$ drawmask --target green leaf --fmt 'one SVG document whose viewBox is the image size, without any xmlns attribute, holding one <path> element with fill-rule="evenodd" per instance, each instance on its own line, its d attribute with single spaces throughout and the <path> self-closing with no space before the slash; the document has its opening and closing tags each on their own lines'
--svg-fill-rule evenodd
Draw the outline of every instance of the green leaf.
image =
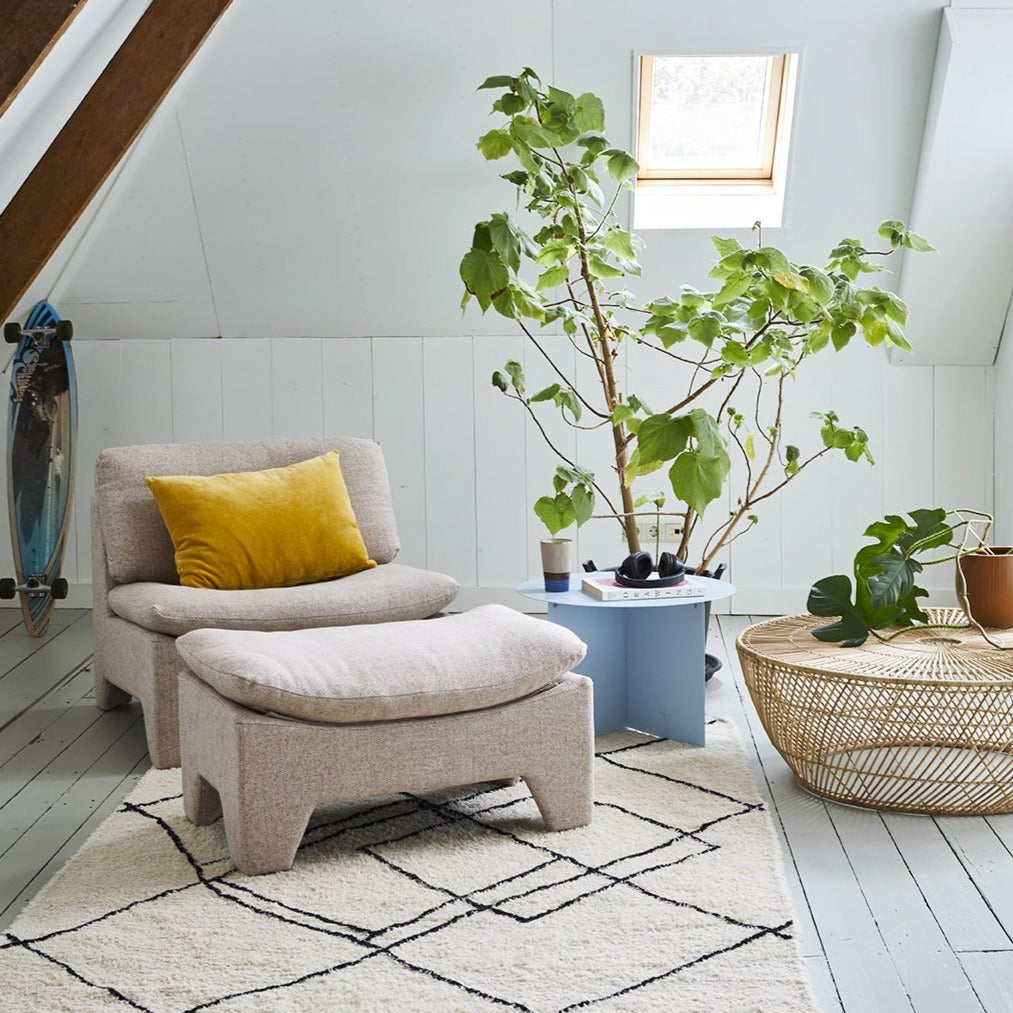
<svg viewBox="0 0 1013 1013">
<path fill-rule="evenodd" d="M 813 636 L 824 642 L 840 642 L 844 646 L 858 646 L 866 641 L 871 628 L 852 601 L 852 587 L 850 578 L 845 575 L 834 575 L 820 579 L 812 585 L 806 606 L 811 614 L 823 617 L 841 616 L 840 621 L 813 630 Z"/>
<path fill-rule="evenodd" d="M 493 104 L 493 108 L 504 113 L 506 116 L 512 116 L 525 108 L 528 102 L 519 95 L 509 92 L 503 95 Z"/>
<path fill-rule="evenodd" d="M 536 286 L 537 291 L 541 291 L 548 288 L 552 288 L 564 283 L 568 279 L 569 271 L 567 265 L 561 265 L 549 268 L 539 276 Z"/>
<path fill-rule="evenodd" d="M 784 288 L 807 293 L 809 290 L 809 284 L 803 276 L 789 271 L 785 272 L 778 271 L 771 274 L 772 279 Z"/>
<path fill-rule="evenodd" d="M 560 389 L 560 384 L 556 383 L 544 388 L 529 398 L 532 403 L 553 400 Z"/>
<path fill-rule="evenodd" d="M 613 265 L 609 264 L 597 255 L 592 253 L 588 255 L 587 261 L 589 274 L 594 278 L 617 278 L 623 276 L 623 271 Z"/>
<path fill-rule="evenodd" d="M 722 318 L 714 313 L 704 313 L 690 320 L 687 329 L 691 337 L 709 348 L 721 333 Z"/>
<path fill-rule="evenodd" d="M 736 341 L 730 340 L 724 343 L 721 350 L 721 355 L 723 360 L 731 365 L 740 366 L 745 366 L 749 364 L 750 360 L 749 353 L 742 344 Z"/>
<path fill-rule="evenodd" d="M 633 407 L 626 403 L 620 403 L 615 405 L 610 415 L 611 421 L 616 424 L 622 424 L 632 417 L 635 413 Z"/>
<path fill-rule="evenodd" d="M 508 388 L 508 384 L 506 376 L 500 371 L 495 371 L 492 375 L 491 381 L 493 385 L 501 391 L 507 394 Z"/>
<path fill-rule="evenodd" d="M 491 241 L 496 252 L 503 263 L 515 271 L 519 270 L 520 264 L 521 243 L 517 234 L 518 230 L 517 225 L 505 214 L 500 213 L 492 215 L 489 225 L 489 232 Z"/>
<path fill-rule="evenodd" d="M 577 526 L 583 525 L 593 515 L 595 499 L 593 489 L 586 485 L 579 484 L 574 486 L 571 495 L 571 499 Z"/>
<path fill-rule="evenodd" d="M 632 235 L 618 227 L 615 226 L 606 231 L 603 240 L 605 247 L 618 257 L 624 260 L 633 262 L 637 259 Z"/>
<path fill-rule="evenodd" d="M 489 296 L 506 287 L 509 281 L 509 275 L 506 267 L 495 253 L 477 249 L 473 249 L 463 257 L 460 267 L 460 275 L 467 289 L 473 294 L 486 301 L 483 309 L 487 308 Z"/>
<path fill-rule="evenodd" d="M 512 137 L 531 148 L 543 148 L 557 146 L 560 138 L 529 117 L 516 115 L 511 122 L 510 130 Z"/>
<path fill-rule="evenodd" d="M 849 321 L 839 325 L 836 325 L 832 328 L 831 337 L 835 350 L 840 351 L 847 345 L 857 329 L 854 323 Z"/>
<path fill-rule="evenodd" d="M 879 571 L 868 579 L 868 586 L 871 602 L 875 609 L 897 604 L 901 599 L 910 595 L 914 585 L 914 575 L 922 570 L 922 566 L 917 560 L 905 558 L 895 554 L 883 554 L 874 558 L 873 563 Z"/>
<path fill-rule="evenodd" d="M 603 131 L 605 124 L 605 115 L 603 103 L 599 97 L 587 91 L 576 98 L 576 107 L 574 115 L 575 124 L 581 133 Z"/>
<path fill-rule="evenodd" d="M 626 478 L 631 481 L 637 478 L 657 471 L 662 465 L 661 460 L 648 460 L 643 457 L 638 447 L 635 447 L 628 459 L 625 471 Z M 633 423 L 641 422 L 646 420 L 629 419 L 629 427 L 633 432 Z"/>
<path fill-rule="evenodd" d="M 936 248 L 934 247 L 923 237 L 916 233 L 908 231 L 905 237 L 903 245 L 917 252 L 936 252 Z"/>
<path fill-rule="evenodd" d="M 509 360 L 504 367 L 511 380 L 511 384 L 519 395 L 523 396 L 525 388 L 525 380 L 524 371 L 522 365 L 515 360 Z"/>
<path fill-rule="evenodd" d="M 509 88 L 513 86 L 516 80 L 513 77 L 502 75 L 488 77 L 482 84 L 478 85 L 478 90 L 497 88 Z"/>
<path fill-rule="evenodd" d="M 599 134 L 595 133 L 581 137 L 576 141 L 577 145 L 585 148 L 593 160 L 604 151 L 609 148 L 609 143 L 606 138 Z"/>
<path fill-rule="evenodd" d="M 575 252 L 575 247 L 572 241 L 564 238 L 552 240 L 544 244 L 541 250 L 536 257 L 536 263 L 543 266 L 562 263 L 568 260 Z"/>
<path fill-rule="evenodd" d="M 513 148 L 513 142 L 509 134 L 501 129 L 494 129 L 482 136 L 477 143 L 478 148 L 487 160 L 496 160 L 510 153 Z"/>
<path fill-rule="evenodd" d="M 711 236 L 711 241 L 717 251 L 722 258 L 738 252 L 742 250 L 741 244 L 736 240 L 732 238 L 724 238 L 716 236 Z"/>
<path fill-rule="evenodd" d="M 736 272 L 729 276 L 720 290 L 714 297 L 713 304 L 716 307 L 722 306 L 734 300 L 751 288 L 752 280 L 747 274 Z"/>
<path fill-rule="evenodd" d="M 722 457 L 687 450 L 678 456 L 669 471 L 669 478 L 676 496 L 691 507 L 699 514 L 703 514 L 707 506 L 720 496 L 728 470 L 727 456 Z"/>
<path fill-rule="evenodd" d="M 611 177 L 620 182 L 636 175 L 639 169 L 639 164 L 630 154 L 620 149 L 612 148 L 605 151 L 607 171 Z"/>
<path fill-rule="evenodd" d="M 554 497 L 544 496 L 538 499 L 534 505 L 534 512 L 553 536 L 576 521 L 576 512 L 571 497 L 561 491 Z"/>
<path fill-rule="evenodd" d="M 674 459 L 684 451 L 692 431 L 691 422 L 685 417 L 673 417 L 667 414 L 651 415 L 642 421 L 637 436 L 637 445 L 642 461 L 662 462 Z"/>
<path fill-rule="evenodd" d="M 748 432 L 744 442 L 744 449 L 745 455 L 749 461 L 755 460 L 755 450 L 753 434 Z"/>
</svg>

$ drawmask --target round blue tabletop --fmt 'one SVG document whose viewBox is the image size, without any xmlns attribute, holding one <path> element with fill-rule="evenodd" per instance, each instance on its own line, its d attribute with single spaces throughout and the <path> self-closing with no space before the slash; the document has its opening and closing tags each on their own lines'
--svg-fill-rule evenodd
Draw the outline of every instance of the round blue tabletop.
<svg viewBox="0 0 1013 1013">
<path fill-rule="evenodd" d="M 679 605 L 688 605 L 719 600 L 729 597 L 736 592 L 735 586 L 725 581 L 695 576 L 687 578 L 704 587 L 704 595 L 684 597 L 623 599 L 600 601 L 581 591 L 581 579 L 586 576 L 611 576 L 611 571 L 595 574 L 575 573 L 570 576 L 570 590 L 563 592 L 545 592 L 543 579 L 529 580 L 517 586 L 515 591 L 529 599 L 557 605 L 619 608 L 642 607 L 661 607 Z"/>
</svg>

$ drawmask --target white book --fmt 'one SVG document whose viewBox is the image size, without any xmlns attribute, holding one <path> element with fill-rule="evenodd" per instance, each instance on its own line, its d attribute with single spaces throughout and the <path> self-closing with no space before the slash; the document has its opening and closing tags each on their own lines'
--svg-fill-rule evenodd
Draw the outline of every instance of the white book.
<svg viewBox="0 0 1013 1013">
<path fill-rule="evenodd" d="M 688 578 L 677 584 L 664 587 L 648 587 L 638 588 L 621 585 L 613 576 L 582 577 L 582 591 L 599 601 L 702 597 L 705 593 L 704 587 Z"/>
</svg>

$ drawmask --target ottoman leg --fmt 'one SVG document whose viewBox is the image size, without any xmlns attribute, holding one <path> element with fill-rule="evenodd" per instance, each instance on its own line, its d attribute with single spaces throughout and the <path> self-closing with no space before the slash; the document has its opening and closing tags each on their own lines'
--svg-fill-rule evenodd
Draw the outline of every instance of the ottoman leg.
<svg viewBox="0 0 1013 1013">
<path fill-rule="evenodd" d="M 533 775 L 526 775 L 524 779 L 537 805 L 547 829 L 553 831 L 570 829 L 589 824 L 592 820 L 593 794 L 592 778 L 590 769 L 567 769 L 559 767 Z"/>
<path fill-rule="evenodd" d="M 222 799 L 225 832 L 230 854 L 236 867 L 246 875 L 258 875 L 291 869 L 314 808 L 296 799 L 270 798 L 258 792 L 253 797 L 246 791 L 241 804 L 238 799 L 238 793 L 231 793 Z"/>
</svg>

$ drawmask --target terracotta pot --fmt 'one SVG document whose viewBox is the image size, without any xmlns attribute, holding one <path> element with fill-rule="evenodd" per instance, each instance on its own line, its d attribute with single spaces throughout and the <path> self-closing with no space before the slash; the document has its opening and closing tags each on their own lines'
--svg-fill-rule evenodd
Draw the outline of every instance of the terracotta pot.
<svg viewBox="0 0 1013 1013">
<path fill-rule="evenodd" d="M 990 547 L 991 554 L 973 554 L 962 556 L 958 559 L 955 579 L 958 603 L 967 615 L 984 627 L 1003 628 L 1013 627 L 1013 547 L 1007 546 Z M 966 581 L 966 596 L 963 590 Z"/>
<path fill-rule="evenodd" d="M 541 541 L 541 554 L 545 588 L 546 592 L 560 592 L 569 591 L 572 550 L 572 540 L 565 538 L 550 538 Z"/>
</svg>

